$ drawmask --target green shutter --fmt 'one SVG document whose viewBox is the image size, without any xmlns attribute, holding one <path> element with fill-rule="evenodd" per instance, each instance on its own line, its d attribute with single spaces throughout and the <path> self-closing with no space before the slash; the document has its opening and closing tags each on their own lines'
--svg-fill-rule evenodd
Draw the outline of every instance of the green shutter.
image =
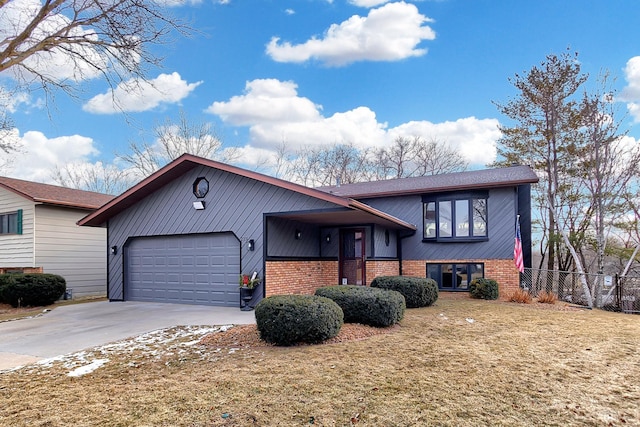
<svg viewBox="0 0 640 427">
<path fill-rule="evenodd" d="M 22 225 L 23 219 L 23 210 L 21 209 L 20 208 L 17 212 L 17 234 L 22 235 L 23 233 L 23 223 Z"/>
</svg>

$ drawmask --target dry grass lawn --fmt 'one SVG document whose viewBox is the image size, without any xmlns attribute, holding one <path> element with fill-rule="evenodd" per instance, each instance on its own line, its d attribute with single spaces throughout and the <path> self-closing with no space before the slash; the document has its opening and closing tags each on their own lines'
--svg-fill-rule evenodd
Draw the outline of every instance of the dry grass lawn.
<svg viewBox="0 0 640 427">
<path fill-rule="evenodd" d="M 0 374 L 0 425 L 21 426 L 351 426 L 640 426 L 640 316 L 585 310 L 556 310 L 542 304 L 521 304 L 442 297 L 433 307 L 408 310 L 400 327 L 360 340 L 330 344 L 284 348 L 261 345 L 243 345 L 242 339 L 210 340 L 208 345 L 191 341 L 180 348 L 170 346 L 150 352 L 135 350 L 108 353 L 108 362 L 92 372 L 76 378 L 67 375 L 71 369 L 61 361 Z"/>
</svg>

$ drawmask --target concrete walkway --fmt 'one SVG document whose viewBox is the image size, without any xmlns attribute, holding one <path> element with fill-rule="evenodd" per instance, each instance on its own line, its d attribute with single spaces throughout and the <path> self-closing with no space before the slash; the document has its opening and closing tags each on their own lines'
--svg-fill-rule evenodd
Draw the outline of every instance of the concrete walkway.
<svg viewBox="0 0 640 427">
<path fill-rule="evenodd" d="M 43 359 L 70 353 L 116 341 L 160 329 L 183 325 L 207 325 L 250 324 L 255 323 L 254 311 L 243 312 L 238 308 L 135 302 L 111 302 L 101 301 L 72 305 L 62 306 L 33 318 L 22 319 L 0 323 L 0 369 L 6 369 L 34 362 Z"/>
</svg>

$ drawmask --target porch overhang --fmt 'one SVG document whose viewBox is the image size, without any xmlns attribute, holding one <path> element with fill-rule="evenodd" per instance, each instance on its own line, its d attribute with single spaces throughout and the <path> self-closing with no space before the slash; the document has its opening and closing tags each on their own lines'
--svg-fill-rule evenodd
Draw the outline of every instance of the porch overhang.
<svg viewBox="0 0 640 427">
<path fill-rule="evenodd" d="M 364 204 L 350 199 L 349 208 L 340 208 L 323 210 L 303 211 L 282 212 L 267 214 L 271 216 L 303 223 L 312 224 L 323 227 L 335 227 L 374 224 L 393 229 L 415 232 L 418 227 Z"/>
</svg>

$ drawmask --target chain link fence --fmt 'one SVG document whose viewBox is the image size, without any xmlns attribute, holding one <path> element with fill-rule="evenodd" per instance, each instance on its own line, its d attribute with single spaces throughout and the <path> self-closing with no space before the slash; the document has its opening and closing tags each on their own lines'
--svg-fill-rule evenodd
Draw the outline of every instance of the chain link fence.
<svg viewBox="0 0 640 427">
<path fill-rule="evenodd" d="M 521 275 L 520 287 L 537 297 L 542 291 L 556 294 L 559 300 L 580 306 L 590 307 L 613 311 L 622 311 L 626 313 L 640 313 L 640 277 L 623 277 L 599 274 L 582 273 L 554 270 L 547 270 L 527 268 Z"/>
</svg>

